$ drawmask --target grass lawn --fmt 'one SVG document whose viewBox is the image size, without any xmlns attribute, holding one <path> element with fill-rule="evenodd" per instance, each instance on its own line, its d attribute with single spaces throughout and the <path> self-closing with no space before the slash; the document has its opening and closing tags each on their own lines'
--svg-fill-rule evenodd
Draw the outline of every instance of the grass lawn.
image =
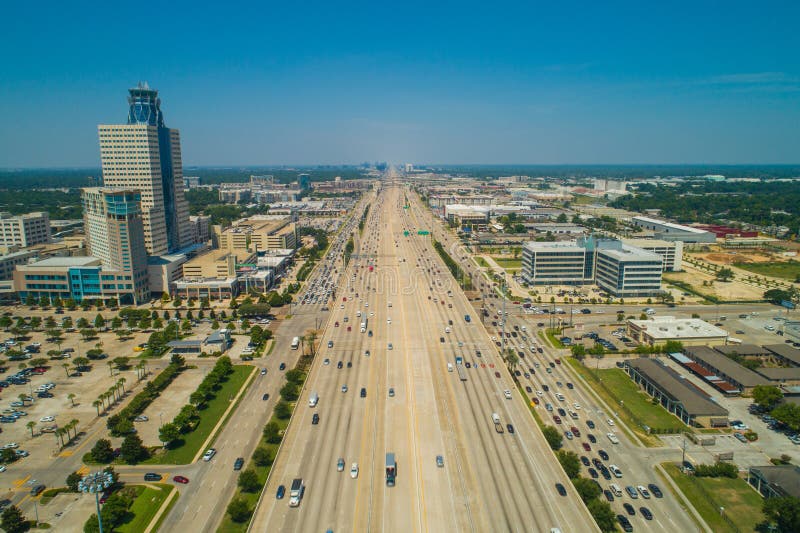
<svg viewBox="0 0 800 533">
<path fill-rule="evenodd" d="M 150 523 L 171 491 L 176 490 L 175 487 L 169 484 L 158 483 L 153 485 L 159 488 L 143 487 L 142 491 L 138 496 L 131 507 L 130 512 L 134 515 L 131 521 L 124 524 L 115 530 L 122 533 L 130 532 L 131 533 L 144 531 Z"/>
<path fill-rule="evenodd" d="M 178 501 L 181 493 L 176 491 L 170 502 L 164 512 L 163 512 L 154 526 L 152 530 L 157 533 L 160 529 L 161 525 Z"/>
<path fill-rule="evenodd" d="M 493 257 L 494 261 L 500 266 L 505 269 L 521 269 L 522 259 L 514 259 Z"/>
<path fill-rule="evenodd" d="M 679 487 L 714 532 L 733 532 L 734 530 L 720 515 L 719 508 L 723 506 L 725 515 L 742 531 L 753 531 L 756 524 L 763 520 L 762 507 L 763 498 L 741 478 L 732 479 L 728 478 L 698 478 L 687 476 L 681 473 L 676 464 L 663 464 L 666 471 Z"/>
<path fill-rule="evenodd" d="M 661 407 L 650 404 L 648 398 L 638 391 L 637 387 L 623 371 L 618 369 L 601 370 L 599 374 L 603 377 L 605 388 L 601 387 L 594 373 L 570 356 L 567 361 L 577 373 L 581 375 L 584 379 L 605 402 L 612 409 L 616 410 L 619 416 L 625 423 L 626 428 L 635 433 L 638 438 L 648 447 L 659 447 L 664 444 L 655 436 L 648 434 L 637 421 L 630 417 L 626 411 L 614 409 L 620 405 L 620 399 L 637 416 L 642 416 L 641 421 L 651 427 L 679 427 L 681 422 Z"/>
<path fill-rule="evenodd" d="M 487 262 L 483 257 L 479 256 L 475 256 L 474 259 L 477 264 L 481 267 L 485 268 L 489 268 L 489 264 Z"/>
<path fill-rule="evenodd" d="M 566 348 L 560 340 L 563 335 L 557 332 L 557 330 L 552 329 L 548 328 L 545 333 L 546 337 L 555 348 L 564 349 L 562 348 Z M 539 334 L 541 338 L 541 330 Z"/>
<path fill-rule="evenodd" d="M 208 437 L 230 404 L 230 399 L 235 397 L 255 367 L 245 365 L 235 365 L 232 373 L 217 392 L 215 396 L 200 413 L 200 421 L 196 429 L 184 436 L 182 445 L 168 450 L 162 454 L 156 455 L 144 462 L 150 464 L 187 464 L 192 461 L 198 450 Z"/>
<path fill-rule="evenodd" d="M 735 267 L 760 275 L 785 279 L 793 281 L 800 276 L 800 262 L 794 261 L 786 262 L 758 263 L 734 263 Z"/>
</svg>

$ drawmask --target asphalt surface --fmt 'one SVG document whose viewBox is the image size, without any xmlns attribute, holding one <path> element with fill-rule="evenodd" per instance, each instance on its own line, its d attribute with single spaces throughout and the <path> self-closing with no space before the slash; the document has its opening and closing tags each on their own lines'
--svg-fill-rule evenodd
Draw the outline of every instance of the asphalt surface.
<svg viewBox="0 0 800 533">
<path fill-rule="evenodd" d="M 415 235 L 422 223 L 410 209 L 403 209 L 404 191 L 387 181 L 371 212 L 346 276 L 351 285 L 340 292 L 302 397 L 251 525 L 251 531 L 410 531 L 545 531 L 558 526 L 564 531 L 596 531 L 596 526 L 555 459 L 513 383 L 472 306 L 443 265 L 427 237 Z M 458 355 L 472 360 L 476 350 L 481 350 L 483 367 L 466 369 L 466 382 L 446 367 Z M 303 478 L 306 488 L 302 502 L 296 509 L 288 506 L 288 489 L 293 478 Z M 397 484 L 389 488 L 385 481 L 385 454 L 393 451 L 397 460 Z M 515 433 L 497 433 L 490 417 L 494 411 L 515 428 Z M 320 397 L 316 407 L 308 407 L 308 396 L 315 391 Z M 361 333 L 359 311 L 368 317 L 367 332 Z M 287 488 L 287 496 L 279 501 L 275 496 L 279 484 Z M 567 488 L 567 496 L 559 496 L 555 488 L 557 481 Z M 360 469 L 355 480 L 349 470 L 355 461 Z M 344 459 L 344 471 L 337 471 L 337 459 Z M 318 425 L 310 423 L 315 412 L 320 418 Z M 511 399 L 504 398 L 504 389 L 513 391 Z M 436 455 L 443 456 L 443 466 L 437 466 Z M 475 319 L 467 323 L 464 317 L 468 314 Z M 363 386 L 367 397 L 359 396 Z"/>
</svg>

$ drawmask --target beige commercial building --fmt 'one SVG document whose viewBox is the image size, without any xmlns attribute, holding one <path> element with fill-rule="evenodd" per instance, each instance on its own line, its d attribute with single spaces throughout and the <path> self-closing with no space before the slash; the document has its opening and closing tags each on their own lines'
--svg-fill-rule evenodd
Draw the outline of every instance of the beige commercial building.
<svg viewBox="0 0 800 533">
<path fill-rule="evenodd" d="M 654 345 L 664 344 L 668 341 L 679 341 L 685 346 L 693 346 L 715 344 L 724 344 L 728 337 L 728 332 L 702 320 L 693 318 L 685 319 L 679 319 L 672 316 L 654 316 L 644 320 L 635 320 L 631 319 L 627 321 L 627 332 L 630 337 L 643 344 Z"/>
<path fill-rule="evenodd" d="M 256 263 L 256 254 L 244 251 L 230 251 L 226 249 L 217 249 L 195 257 L 183 264 L 183 274 L 184 278 L 198 279 L 203 278 L 227 278 L 236 277 L 237 265 L 248 265 Z"/>
<path fill-rule="evenodd" d="M 5 247 L 27 247 L 35 244 L 44 243 L 49 243 L 51 239 L 49 216 L 46 212 L 35 212 L 14 216 L 9 213 L 0 213 L 0 246 Z"/>
<path fill-rule="evenodd" d="M 283 216 L 259 215 L 238 221 L 235 225 L 220 232 L 218 236 L 219 248 L 229 250 L 253 251 L 279 249 L 295 249 L 297 246 L 296 225 L 292 222 L 291 217 Z"/>
<path fill-rule="evenodd" d="M 160 255 L 175 251 L 192 243 L 191 228 L 188 223 L 188 205 L 184 197 L 180 137 L 178 130 L 167 128 L 164 123 L 157 91 L 151 89 L 144 83 L 130 90 L 128 123 L 116 125 L 99 125 L 98 128 L 104 186 L 137 189 L 141 194 L 142 215 L 146 250 L 151 255 Z"/>
</svg>

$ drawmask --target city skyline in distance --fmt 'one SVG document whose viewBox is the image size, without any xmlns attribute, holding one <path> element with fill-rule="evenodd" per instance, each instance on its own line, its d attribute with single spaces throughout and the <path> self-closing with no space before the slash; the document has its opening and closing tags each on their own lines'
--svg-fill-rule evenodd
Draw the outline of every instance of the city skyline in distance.
<svg viewBox="0 0 800 533">
<path fill-rule="evenodd" d="M 97 167 L 96 124 L 122 122 L 123 92 L 145 80 L 169 102 L 169 122 L 181 128 L 185 166 L 329 164 L 382 160 L 394 162 L 488 164 L 797 163 L 795 147 L 800 143 L 800 61 L 794 51 L 792 22 L 800 15 L 798 5 L 777 2 L 768 10 L 739 1 L 728 4 L 723 12 L 710 2 L 693 5 L 691 11 L 621 2 L 613 9 L 588 3 L 570 12 L 553 6 L 425 6 L 411 3 L 389 9 L 378 6 L 317 6 L 301 11 L 288 6 L 259 5 L 220 15 L 217 11 L 171 3 L 156 18 L 105 5 L 40 9 L 14 5 L 8 15 L 19 21 L 0 38 L 14 53 L 7 58 L 2 92 L 5 119 L 0 129 L 0 167 Z M 170 43 L 142 37 L 163 34 L 170 27 Z"/>
</svg>

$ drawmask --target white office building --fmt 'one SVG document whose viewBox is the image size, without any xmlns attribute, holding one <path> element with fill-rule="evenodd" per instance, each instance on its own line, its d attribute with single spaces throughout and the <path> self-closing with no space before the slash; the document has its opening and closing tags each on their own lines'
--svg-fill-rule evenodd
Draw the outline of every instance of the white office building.
<svg viewBox="0 0 800 533">
<path fill-rule="evenodd" d="M 35 212 L 14 216 L 6 212 L 0 213 L 0 246 L 8 248 L 15 247 L 26 247 L 41 243 L 49 243 L 51 239 L 50 223 L 48 212 Z"/>
<path fill-rule="evenodd" d="M 602 241 L 596 252 L 595 271 L 595 279 L 598 286 L 616 297 L 648 297 L 658 295 L 661 291 L 661 282 L 663 259 L 657 254 L 624 244 L 619 241 Z"/>
<path fill-rule="evenodd" d="M 565 241 L 563 242 L 528 242 L 523 246 L 522 255 L 522 277 L 529 285 L 581 285 L 593 282 L 593 252 L 575 241 Z"/>
</svg>

